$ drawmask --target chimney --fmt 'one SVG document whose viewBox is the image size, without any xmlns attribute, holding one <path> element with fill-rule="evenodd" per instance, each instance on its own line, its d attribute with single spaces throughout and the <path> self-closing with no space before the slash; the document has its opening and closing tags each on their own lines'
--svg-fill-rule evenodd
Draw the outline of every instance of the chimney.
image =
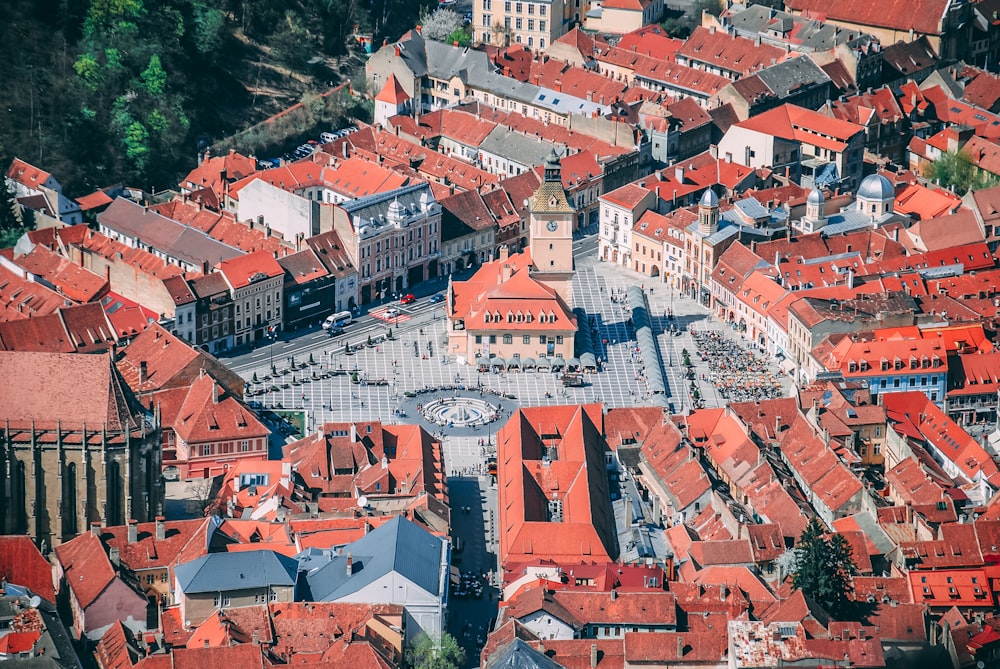
<svg viewBox="0 0 1000 669">
<path fill-rule="evenodd" d="M 401 55 L 401 51 L 400 47 L 397 43 L 394 47 L 394 53 L 396 57 L 400 57 Z"/>
<path fill-rule="evenodd" d="M 212 383 L 212 400 L 213 404 L 218 404 L 219 399 L 218 392 L 218 385 L 213 378 Z"/>
<path fill-rule="evenodd" d="M 415 27 L 415 29 L 417 33 L 422 35 L 422 25 L 418 24 Z"/>
<path fill-rule="evenodd" d="M 351 422 L 350 429 L 350 439 L 351 443 L 357 442 L 357 429 L 355 424 Z"/>
<path fill-rule="evenodd" d="M 137 520 L 133 519 L 129 519 L 127 527 L 127 541 L 129 544 L 133 544 L 137 542 Z"/>
<path fill-rule="evenodd" d="M 677 637 L 677 654 L 678 658 L 683 657 L 683 651 L 684 645 L 683 638 L 680 634 Z"/>
<path fill-rule="evenodd" d="M 165 518 L 162 516 L 157 516 L 155 519 L 155 539 L 158 541 L 165 541 Z"/>
<path fill-rule="evenodd" d="M 685 170 L 683 166 L 679 165 L 675 167 L 675 180 L 680 183 L 684 183 L 685 174 Z"/>
<path fill-rule="evenodd" d="M 502 264 L 502 270 L 500 282 L 505 282 L 511 279 L 512 275 L 512 268 L 510 264 Z"/>
<path fill-rule="evenodd" d="M 96 521 L 91 523 L 91 532 L 92 536 L 99 536 L 101 527 L 101 523 Z"/>
<path fill-rule="evenodd" d="M 508 261 L 509 257 L 509 249 L 506 244 L 501 246 L 499 256 L 499 260 L 504 263 Z"/>
<path fill-rule="evenodd" d="M 590 649 L 590 663 L 591 669 L 596 669 L 598 660 L 598 647 L 596 643 L 592 643 Z"/>
<path fill-rule="evenodd" d="M 610 597 L 611 601 L 615 601 L 617 598 L 617 592 L 615 588 L 612 588 L 610 592 Z"/>
<path fill-rule="evenodd" d="M 715 25 L 711 25 L 710 28 L 710 34 L 713 35 L 714 35 L 716 31 L 716 27 Z"/>
<path fill-rule="evenodd" d="M 146 382 L 148 368 L 147 361 L 143 360 L 140 361 L 139 378 L 139 383 L 140 387 Z"/>
<path fill-rule="evenodd" d="M 346 566 L 346 575 L 350 577 L 353 573 L 353 560 L 352 553 L 348 551 L 347 555 Z"/>
<path fill-rule="evenodd" d="M 119 548 L 112 546 L 109 550 L 109 559 L 112 564 L 116 568 L 120 566 L 120 553 Z"/>
</svg>

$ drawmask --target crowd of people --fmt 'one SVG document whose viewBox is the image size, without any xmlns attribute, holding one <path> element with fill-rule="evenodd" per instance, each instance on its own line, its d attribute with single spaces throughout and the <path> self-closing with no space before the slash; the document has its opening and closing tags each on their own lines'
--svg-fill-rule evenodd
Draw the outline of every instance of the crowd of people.
<svg viewBox="0 0 1000 669">
<path fill-rule="evenodd" d="M 704 378 L 713 384 L 722 398 L 736 402 L 743 402 L 777 398 L 781 396 L 781 386 L 769 369 L 765 359 L 742 346 L 718 331 L 710 330 L 692 330 L 697 350 L 697 355 L 708 364 L 709 371 Z"/>
</svg>

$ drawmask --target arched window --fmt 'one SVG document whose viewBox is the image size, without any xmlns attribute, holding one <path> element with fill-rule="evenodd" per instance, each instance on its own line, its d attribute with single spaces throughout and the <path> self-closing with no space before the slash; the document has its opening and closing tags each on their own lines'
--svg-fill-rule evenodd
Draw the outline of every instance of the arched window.
<svg viewBox="0 0 1000 669">
<path fill-rule="evenodd" d="M 63 519 L 62 530 L 63 534 L 74 534 L 78 533 L 77 524 L 77 466 L 75 462 L 70 462 L 66 469 L 63 479 L 64 488 L 63 497 Z"/>
</svg>

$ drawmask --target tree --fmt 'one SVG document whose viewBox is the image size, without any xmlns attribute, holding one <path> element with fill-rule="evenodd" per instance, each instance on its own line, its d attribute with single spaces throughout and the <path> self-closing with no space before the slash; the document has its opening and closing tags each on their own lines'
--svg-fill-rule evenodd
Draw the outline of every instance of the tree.
<svg viewBox="0 0 1000 669">
<path fill-rule="evenodd" d="M 461 31 L 463 27 L 463 19 L 457 12 L 447 9 L 437 9 L 432 12 L 427 12 L 421 15 L 422 35 L 427 38 L 439 41 L 448 41 L 451 35 L 457 31 Z"/>
<path fill-rule="evenodd" d="M 465 651 L 450 634 L 444 632 L 439 639 L 434 639 L 423 633 L 416 639 L 413 645 L 407 652 L 410 667 L 414 669 L 456 669 L 465 663 Z"/>
<path fill-rule="evenodd" d="M 980 190 L 994 185 L 999 181 L 997 177 L 986 172 L 979 170 L 973 162 L 967 151 L 962 149 L 944 153 L 936 160 L 926 165 L 923 171 L 925 177 L 960 194 L 964 194 L 971 190 Z"/>
<path fill-rule="evenodd" d="M 853 591 L 852 577 L 857 573 L 851 547 L 841 534 L 829 535 L 817 519 L 813 517 L 803 532 L 795 549 L 795 562 L 792 585 L 824 607 L 834 619 L 842 620 L 849 615 L 852 603 L 850 595 Z"/>
</svg>

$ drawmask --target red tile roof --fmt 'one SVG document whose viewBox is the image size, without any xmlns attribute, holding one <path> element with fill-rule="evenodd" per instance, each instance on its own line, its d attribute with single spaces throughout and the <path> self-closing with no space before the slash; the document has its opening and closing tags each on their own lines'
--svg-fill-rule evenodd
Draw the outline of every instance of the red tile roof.
<svg viewBox="0 0 1000 669">
<path fill-rule="evenodd" d="M 683 40 L 669 37 L 661 26 L 657 24 L 653 24 L 623 35 L 616 46 L 620 49 L 663 60 L 672 61 L 677 51 L 684 44 Z"/>
<path fill-rule="evenodd" d="M 51 174 L 30 164 L 25 161 L 15 157 L 6 173 L 7 177 L 30 190 L 39 190 L 51 178 Z"/>
<path fill-rule="evenodd" d="M 56 555 L 63 569 L 65 581 L 82 609 L 89 608 L 117 576 L 100 539 L 95 535 L 88 531 L 55 548 Z"/>
<path fill-rule="evenodd" d="M 393 105 L 398 106 L 406 102 L 410 97 L 401 86 L 394 74 L 390 74 L 383 87 L 375 98 L 376 101 L 385 102 Z"/>
<path fill-rule="evenodd" d="M 994 605 L 994 599 L 986 573 L 981 569 L 936 569 L 932 570 L 909 572 L 908 577 L 914 602 L 933 607 L 987 608 L 991 609 Z"/>
<path fill-rule="evenodd" d="M 44 558 L 29 536 L 19 535 L 2 535 L 0 539 L 0 579 L 29 588 L 33 592 L 49 602 L 55 604 L 55 591 L 51 564 Z"/>
<path fill-rule="evenodd" d="M 677 52 L 676 56 L 678 60 L 686 60 L 705 64 L 735 74 L 734 78 L 752 73 L 786 59 L 787 54 L 785 50 L 765 43 L 757 43 L 753 40 L 731 35 L 722 30 L 699 26 L 692 33 Z"/>
<path fill-rule="evenodd" d="M 772 110 L 766 111 L 738 124 L 739 127 L 836 151 L 843 151 L 852 137 L 864 131 L 863 127 L 851 122 L 830 117 L 815 111 L 789 104 L 785 104 Z"/>
<path fill-rule="evenodd" d="M 948 6 L 947 0 L 917 0 L 913 2 L 892 2 L 875 5 L 864 0 L 842 0 L 835 3 L 830 3 L 823 0 L 787 0 L 786 7 L 789 11 L 806 15 L 817 20 L 840 21 L 859 25 L 894 29 L 903 33 L 911 29 L 919 33 L 935 35 L 941 33 L 940 24 Z"/>
<path fill-rule="evenodd" d="M 542 557 L 562 562 L 609 561 L 615 550 L 614 529 L 603 466 L 604 441 L 601 435 L 601 411 L 599 405 L 569 406 L 519 409 L 497 433 L 498 455 L 500 564 Z M 561 503 L 562 522 L 548 521 L 549 501 L 557 500 Z M 546 446 L 558 448 L 558 459 L 542 461 L 543 434 Z M 551 434 L 561 435 L 558 442 L 553 441 Z"/>
<path fill-rule="evenodd" d="M 272 255 L 266 252 L 260 251 L 251 253 L 219 263 L 218 269 L 225 277 L 230 286 L 234 289 L 242 288 L 257 280 L 282 276 L 285 272 Z"/>
</svg>

